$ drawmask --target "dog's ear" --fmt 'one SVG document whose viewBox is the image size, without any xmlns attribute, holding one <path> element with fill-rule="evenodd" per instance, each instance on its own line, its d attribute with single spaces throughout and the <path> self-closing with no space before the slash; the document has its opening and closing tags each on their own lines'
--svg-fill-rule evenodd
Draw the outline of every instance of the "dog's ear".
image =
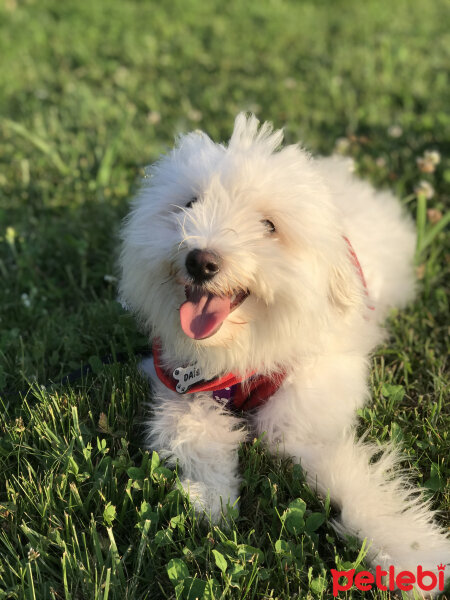
<svg viewBox="0 0 450 600">
<path fill-rule="evenodd" d="M 349 269 L 347 264 L 344 266 L 334 266 L 331 271 L 329 283 L 328 297 L 331 304 L 341 312 L 345 312 L 349 309 L 361 303 L 363 295 L 360 283 L 353 269 Z"/>
</svg>

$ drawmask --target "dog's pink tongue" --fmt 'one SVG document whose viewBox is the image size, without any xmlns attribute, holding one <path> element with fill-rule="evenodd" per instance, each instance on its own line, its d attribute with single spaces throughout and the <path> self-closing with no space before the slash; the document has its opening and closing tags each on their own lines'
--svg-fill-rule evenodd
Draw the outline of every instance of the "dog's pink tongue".
<svg viewBox="0 0 450 600">
<path fill-rule="evenodd" d="M 194 339 L 203 339 L 215 332 L 229 314 L 230 310 L 230 297 L 219 297 L 209 293 L 205 293 L 200 290 L 191 292 L 189 299 L 180 306 L 180 318 L 181 326 L 185 334 Z"/>
</svg>

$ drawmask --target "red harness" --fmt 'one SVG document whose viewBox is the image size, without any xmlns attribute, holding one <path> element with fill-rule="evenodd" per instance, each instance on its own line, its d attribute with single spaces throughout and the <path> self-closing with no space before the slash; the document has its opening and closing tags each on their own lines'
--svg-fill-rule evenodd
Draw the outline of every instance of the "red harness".
<svg viewBox="0 0 450 600">
<path fill-rule="evenodd" d="M 200 392 L 212 392 L 213 399 L 223 404 L 226 408 L 236 411 L 247 411 L 261 406 L 280 388 L 286 377 L 286 372 L 279 371 L 266 376 L 250 373 L 242 377 L 231 373 L 205 381 L 201 377 L 199 370 L 194 366 L 185 368 L 181 367 L 176 369 L 172 373 L 164 369 L 161 363 L 161 346 L 159 338 L 154 338 L 152 349 L 155 369 L 157 376 L 166 387 L 180 394 L 192 394 Z M 344 236 L 344 240 L 347 244 L 352 262 L 356 269 L 363 285 L 366 296 L 368 296 L 368 291 L 362 268 L 355 252 L 348 238 Z M 370 310 L 374 310 L 374 306 L 369 306 Z"/>
<path fill-rule="evenodd" d="M 355 267 L 363 285 L 365 295 L 368 299 L 369 294 L 368 289 L 362 268 L 357 256 L 355 252 L 349 239 L 344 235 L 343 238 L 347 244 L 350 255 L 352 262 Z M 369 310 L 375 310 L 375 306 L 368 305 Z"/>
<path fill-rule="evenodd" d="M 285 372 L 276 372 L 268 376 L 259 375 L 251 373 L 243 377 L 230 373 L 207 381 L 200 381 L 188 387 L 183 393 L 191 394 L 201 392 L 212 392 L 213 399 L 223 404 L 228 409 L 239 411 L 247 411 L 264 404 L 281 386 L 286 376 Z M 170 389 L 176 392 L 181 393 L 176 389 L 180 381 L 174 375 L 162 367 L 160 355 L 161 351 L 160 340 L 155 338 L 152 349 L 155 369 L 160 381 Z"/>
</svg>

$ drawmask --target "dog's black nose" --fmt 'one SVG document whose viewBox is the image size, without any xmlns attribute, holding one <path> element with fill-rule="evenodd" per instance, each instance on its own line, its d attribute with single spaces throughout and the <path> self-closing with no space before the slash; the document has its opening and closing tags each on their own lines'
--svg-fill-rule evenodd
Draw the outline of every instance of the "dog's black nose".
<svg viewBox="0 0 450 600">
<path fill-rule="evenodd" d="M 193 249 L 188 254 L 186 258 L 185 265 L 188 272 L 193 278 L 195 283 L 200 284 L 214 277 L 220 271 L 221 259 L 217 253 L 207 249 L 202 250 L 198 249 Z"/>
</svg>

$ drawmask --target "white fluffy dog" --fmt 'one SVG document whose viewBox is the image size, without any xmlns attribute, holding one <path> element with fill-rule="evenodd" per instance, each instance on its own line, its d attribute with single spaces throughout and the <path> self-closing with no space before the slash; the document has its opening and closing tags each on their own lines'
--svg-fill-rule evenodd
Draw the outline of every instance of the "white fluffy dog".
<svg viewBox="0 0 450 600">
<path fill-rule="evenodd" d="M 367 401 L 368 355 L 383 337 L 381 323 L 388 307 L 405 305 L 414 295 L 412 259 L 415 245 L 414 226 L 390 192 L 378 192 L 350 175 L 346 160 L 335 158 L 314 160 L 296 144 L 279 149 L 283 135 L 266 123 L 260 127 L 256 117 L 239 114 L 228 146 L 215 143 L 204 133 L 196 132 L 181 136 L 175 149 L 151 168 L 124 226 L 120 294 L 154 338 L 154 363 L 145 365 L 153 385 L 154 397 L 147 444 L 181 469 L 182 483 L 199 511 L 204 510 L 217 522 L 226 503 L 235 503 L 239 495 L 238 446 L 246 437 L 245 423 L 255 436 L 264 433 L 267 446 L 300 462 L 312 487 L 330 496 L 341 512 L 338 530 L 369 540 L 369 559 L 373 564 L 416 572 L 418 565 L 437 573 L 437 565 L 450 563 L 450 542 L 432 521 L 432 513 L 402 478 L 393 474 L 398 459 L 391 449 L 374 461 L 378 448 L 355 440 L 356 411 Z M 250 409 L 244 422 L 240 409 Z"/>
</svg>

